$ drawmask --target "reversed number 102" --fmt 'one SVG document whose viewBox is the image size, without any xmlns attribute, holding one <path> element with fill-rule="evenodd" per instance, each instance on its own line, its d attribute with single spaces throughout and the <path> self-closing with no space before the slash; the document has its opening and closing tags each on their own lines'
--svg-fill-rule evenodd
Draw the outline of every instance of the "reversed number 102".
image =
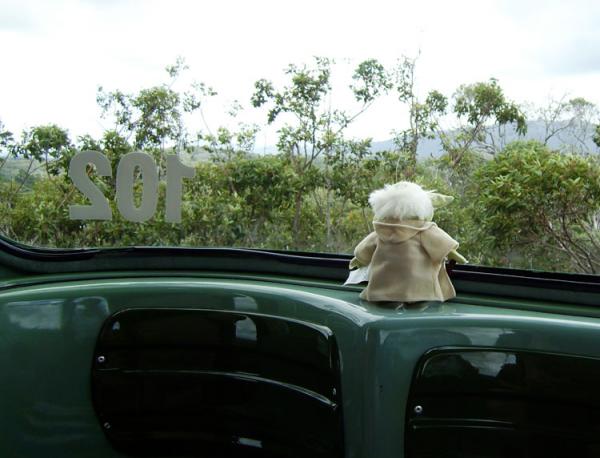
<svg viewBox="0 0 600 458">
<path fill-rule="evenodd" d="M 116 172 L 116 201 L 118 210 L 124 219 L 135 222 L 143 222 L 152 218 L 156 212 L 158 201 L 159 178 L 156 164 L 153 158 L 148 154 L 139 152 L 133 152 L 123 155 L 118 164 Z M 112 220 L 112 211 L 107 198 L 90 178 L 87 172 L 87 165 L 94 164 L 97 176 L 112 177 L 112 171 L 110 162 L 106 156 L 96 151 L 85 151 L 76 154 L 70 161 L 68 175 L 81 193 L 90 201 L 91 205 L 69 205 L 69 218 L 75 220 Z M 184 178 L 193 178 L 195 174 L 195 169 L 181 163 L 176 155 L 166 155 L 166 188 L 165 221 L 176 223 L 181 221 L 182 186 Z M 137 168 L 142 177 L 141 204 L 137 206 L 134 199 L 134 183 Z"/>
</svg>

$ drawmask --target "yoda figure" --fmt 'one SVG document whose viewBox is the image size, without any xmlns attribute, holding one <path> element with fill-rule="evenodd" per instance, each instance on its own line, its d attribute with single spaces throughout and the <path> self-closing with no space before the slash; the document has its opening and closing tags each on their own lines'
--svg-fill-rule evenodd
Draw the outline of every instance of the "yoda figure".
<svg viewBox="0 0 600 458">
<path fill-rule="evenodd" d="M 425 190 L 415 183 L 407 182 L 400 182 L 372 192 L 368 200 L 374 212 L 374 231 L 366 237 L 356 246 L 350 268 L 359 268 L 359 272 L 355 271 L 351 272 L 351 278 L 361 271 L 368 279 L 368 285 L 360 295 L 362 299 L 375 302 L 387 301 L 409 303 L 423 301 L 445 301 L 457 295 L 445 268 L 445 260 L 448 259 L 463 263 L 468 261 L 456 251 L 459 244 L 432 221 L 434 209 L 444 206 L 453 201 L 452 197 Z M 348 283 L 358 283 L 349 277 Z"/>
</svg>

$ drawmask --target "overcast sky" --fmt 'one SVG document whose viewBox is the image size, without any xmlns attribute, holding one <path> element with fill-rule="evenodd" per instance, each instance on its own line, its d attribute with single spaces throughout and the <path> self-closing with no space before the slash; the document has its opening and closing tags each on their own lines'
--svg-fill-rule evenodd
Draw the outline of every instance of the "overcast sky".
<svg viewBox="0 0 600 458">
<path fill-rule="evenodd" d="M 88 133 L 98 135 L 111 123 L 101 119 L 96 102 L 96 87 L 134 91 L 166 81 L 164 67 L 182 55 L 190 66 L 189 79 L 204 81 L 220 93 L 207 109 L 207 119 L 213 128 L 226 121 L 225 113 L 229 103 L 237 98 L 247 108 L 243 121 L 264 123 L 264 114 L 248 106 L 254 80 L 264 77 L 282 82 L 282 70 L 290 63 L 309 62 L 313 55 L 332 57 L 343 63 L 348 58 L 355 64 L 366 58 L 376 58 L 389 65 L 402 55 L 414 56 L 421 50 L 417 71 L 417 87 L 421 94 L 435 88 L 449 96 L 461 84 L 498 78 L 508 97 L 520 103 L 544 104 L 549 97 L 580 96 L 600 105 L 600 1 L 388 1 L 275 1 L 95 0 L 75 1 L 0 0 L 0 40 L 2 63 L 0 69 L 0 119 L 15 133 L 26 127 L 53 122 L 69 129 L 73 136 Z M 351 135 L 382 140 L 390 137 L 390 130 L 404 128 L 405 118 L 403 107 L 391 98 L 381 101 L 352 128 Z M 350 108 L 346 85 L 336 81 L 333 104 Z M 274 134 L 261 134 L 257 143 L 275 144 Z"/>
</svg>

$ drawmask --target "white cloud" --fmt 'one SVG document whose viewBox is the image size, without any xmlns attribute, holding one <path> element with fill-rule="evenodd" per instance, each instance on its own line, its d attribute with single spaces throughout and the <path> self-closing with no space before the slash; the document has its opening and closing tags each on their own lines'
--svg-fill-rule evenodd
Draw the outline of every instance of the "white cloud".
<svg viewBox="0 0 600 458">
<path fill-rule="evenodd" d="M 287 63 L 307 61 L 315 54 L 355 60 L 376 57 L 389 64 L 402 54 L 415 55 L 421 50 L 417 73 L 417 87 L 423 94 L 434 87 L 450 95 L 458 85 L 497 77 L 511 98 L 542 103 L 549 94 L 569 93 L 600 103 L 596 90 L 600 68 L 597 52 L 600 35 L 595 25 L 600 17 L 600 7 L 593 2 L 439 1 L 408 2 L 379 0 L 374 2 L 309 0 L 304 2 L 258 1 L 238 1 L 202 2 L 179 0 L 124 1 L 0 1 L 0 41 L 3 45 L 3 66 L 0 75 L 0 118 L 13 130 L 52 121 L 70 129 L 73 134 L 99 133 L 103 126 L 95 100 L 97 86 L 132 91 L 164 81 L 164 67 L 181 54 L 191 67 L 190 75 L 215 87 L 222 96 L 208 107 L 208 117 L 215 125 L 224 121 L 224 105 L 237 98 L 247 106 L 253 82 L 263 76 L 280 82 Z M 353 135 L 386 138 L 392 128 L 403 128 L 403 108 L 391 99 L 383 100 L 354 127 Z M 342 104 L 350 105 L 344 87 L 337 87 L 335 97 Z M 257 116 L 252 109 L 246 116 Z"/>
</svg>

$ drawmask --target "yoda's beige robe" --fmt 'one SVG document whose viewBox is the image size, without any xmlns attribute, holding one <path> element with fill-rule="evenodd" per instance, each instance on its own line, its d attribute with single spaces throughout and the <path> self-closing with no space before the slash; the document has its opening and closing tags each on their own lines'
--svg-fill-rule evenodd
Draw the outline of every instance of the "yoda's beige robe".
<svg viewBox="0 0 600 458">
<path fill-rule="evenodd" d="M 356 258 L 362 266 L 370 265 L 369 283 L 359 297 L 369 301 L 388 301 L 411 302 L 435 300 L 444 301 L 456 296 L 455 290 L 447 274 L 445 267 L 445 259 L 449 252 L 458 247 L 458 243 L 432 222 L 406 220 L 395 224 L 379 222 L 374 222 L 375 230 L 359 243 L 354 252 Z"/>
</svg>

